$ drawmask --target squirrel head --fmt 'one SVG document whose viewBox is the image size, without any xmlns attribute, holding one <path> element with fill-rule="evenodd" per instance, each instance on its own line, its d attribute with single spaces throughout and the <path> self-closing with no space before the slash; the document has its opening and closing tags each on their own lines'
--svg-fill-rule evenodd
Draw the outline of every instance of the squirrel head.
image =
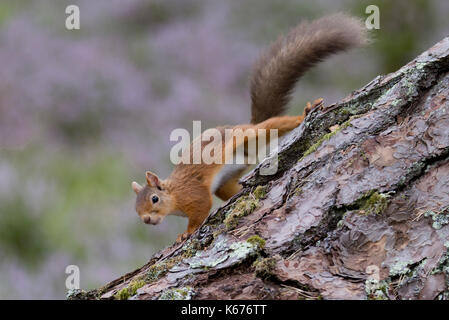
<svg viewBox="0 0 449 320">
<path fill-rule="evenodd" d="M 155 225 L 161 223 L 164 218 L 173 211 L 174 204 L 169 191 L 166 187 L 166 183 L 160 180 L 157 175 L 147 170 L 146 175 L 147 184 L 143 187 L 136 182 L 132 182 L 132 188 L 137 195 L 135 208 L 139 216 L 144 223 Z"/>
</svg>

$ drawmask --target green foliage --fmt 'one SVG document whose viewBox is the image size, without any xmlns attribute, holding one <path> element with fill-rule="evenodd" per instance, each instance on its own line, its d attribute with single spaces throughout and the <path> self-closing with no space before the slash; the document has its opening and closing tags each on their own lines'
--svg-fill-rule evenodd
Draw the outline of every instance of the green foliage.
<svg viewBox="0 0 449 320">
<path fill-rule="evenodd" d="M 48 161 L 39 161 L 43 151 L 31 147 L 19 154 L 3 153 L 3 160 L 13 163 L 23 184 L 10 186 L 14 198 L 0 199 L 0 247 L 25 262 L 34 263 L 41 262 L 50 251 L 61 250 L 77 259 L 85 258 L 85 249 L 80 232 L 88 233 L 95 238 L 96 234 L 104 233 L 108 227 L 104 222 L 106 212 L 101 209 L 118 203 L 126 194 L 125 190 L 129 189 L 129 175 L 120 156 L 100 152 L 91 158 L 67 151 L 59 153 L 51 150 L 47 150 Z M 34 188 L 41 188 L 39 201 L 38 205 L 32 202 L 33 197 L 32 193 Z M 84 209 L 89 208 L 89 217 L 83 214 Z M 41 181 L 46 181 L 50 186 L 40 185 Z"/>
<path fill-rule="evenodd" d="M 33 265 L 43 260 L 49 247 L 48 239 L 44 236 L 45 232 L 41 226 L 39 216 L 30 209 L 21 195 L 18 195 L 10 199 L 5 199 L 0 202 L 0 247 L 9 254 L 15 256 L 26 264 Z"/>
<path fill-rule="evenodd" d="M 417 55 L 424 49 L 421 45 L 436 27 L 432 1 L 424 0 L 395 1 L 383 0 L 370 1 L 369 0 L 355 2 L 353 13 L 358 14 L 364 12 L 367 5 L 373 4 L 378 6 L 380 10 L 380 30 L 373 30 L 373 37 L 375 40 L 371 45 L 374 49 L 382 65 L 382 73 L 386 73 L 395 71 L 408 62 Z"/>
</svg>

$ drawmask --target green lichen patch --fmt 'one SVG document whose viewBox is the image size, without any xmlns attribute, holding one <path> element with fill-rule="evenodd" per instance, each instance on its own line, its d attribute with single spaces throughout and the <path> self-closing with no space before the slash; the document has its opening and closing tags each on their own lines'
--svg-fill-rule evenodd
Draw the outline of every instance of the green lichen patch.
<svg viewBox="0 0 449 320">
<path fill-rule="evenodd" d="M 358 211 L 359 214 L 367 215 L 371 215 L 373 214 L 377 215 L 383 212 L 387 208 L 389 201 L 390 196 L 388 194 L 384 194 L 372 191 L 363 196 L 357 201 L 357 205 L 360 209 Z"/>
<path fill-rule="evenodd" d="M 266 241 L 264 239 L 257 235 L 252 235 L 254 236 L 251 236 L 246 240 L 247 242 L 252 244 L 256 246 L 260 249 L 263 249 L 265 246 Z"/>
<path fill-rule="evenodd" d="M 275 269 L 276 263 L 276 259 L 272 257 L 267 257 L 269 258 L 260 258 L 255 261 L 252 266 L 253 266 L 256 275 L 264 279 L 269 278 L 273 275 Z"/>
<path fill-rule="evenodd" d="M 166 290 L 159 296 L 158 300 L 191 300 L 195 293 L 192 287 L 186 286 L 187 287 L 175 288 L 171 288 Z"/>
</svg>

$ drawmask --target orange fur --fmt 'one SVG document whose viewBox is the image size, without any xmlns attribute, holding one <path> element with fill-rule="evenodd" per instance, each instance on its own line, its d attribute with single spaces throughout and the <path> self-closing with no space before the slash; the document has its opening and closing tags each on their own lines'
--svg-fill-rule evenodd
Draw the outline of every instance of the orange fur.
<svg viewBox="0 0 449 320">
<path fill-rule="evenodd" d="M 221 145 L 222 151 L 221 163 L 205 164 L 178 164 L 166 180 L 160 180 L 155 174 L 147 172 L 147 186 L 139 188 L 133 181 L 133 189 L 138 195 L 136 203 L 136 209 L 143 221 L 147 222 L 146 218 L 150 215 L 150 221 L 156 221 L 160 223 L 164 217 L 177 211 L 183 212 L 188 217 L 188 224 L 186 232 L 178 236 L 177 242 L 182 240 L 199 228 L 208 215 L 212 205 L 212 195 L 211 188 L 214 178 L 224 165 L 225 148 L 232 148 L 233 155 L 241 144 L 234 139 L 227 141 L 223 140 L 218 142 L 226 142 Z M 250 134 L 240 143 L 247 143 L 249 139 L 259 139 L 260 129 L 266 129 L 266 141 L 270 139 L 269 130 L 277 128 L 279 137 L 292 130 L 300 124 L 311 108 L 320 105 L 322 100 L 316 100 L 320 102 L 311 107 L 310 104 L 301 116 L 286 116 L 274 117 L 255 125 L 251 124 L 239 125 L 232 127 L 232 131 L 241 130 L 244 134 L 250 129 L 254 129 L 254 135 Z M 227 180 L 215 193 L 221 200 L 227 200 L 239 191 L 241 187 L 237 182 L 245 170 L 238 171 Z M 161 200 L 155 204 L 151 203 L 151 199 L 156 194 Z M 189 149 L 191 161 L 193 157 L 193 147 Z M 202 143 L 202 150 L 208 143 Z"/>
<path fill-rule="evenodd" d="M 280 137 L 298 126 L 312 109 L 322 104 L 322 99 L 318 99 L 312 104 L 308 103 L 302 116 L 280 116 L 285 110 L 292 90 L 297 81 L 310 67 L 332 54 L 362 45 L 366 42 L 366 38 L 364 25 L 358 19 L 341 14 L 336 14 L 307 23 L 303 23 L 296 27 L 285 37 L 280 37 L 266 54 L 261 56 L 254 69 L 251 81 L 251 123 L 232 127 L 232 133 L 243 133 L 243 139 L 228 139 L 223 133 L 228 127 L 217 128 L 222 134 L 222 141 L 201 141 L 204 134 L 191 144 L 199 143 L 201 152 L 210 143 L 221 143 L 216 152 L 222 153 L 213 155 L 216 160 L 222 160 L 211 164 L 202 163 L 198 164 L 182 163 L 177 165 L 170 176 L 165 180 L 161 180 L 151 172 L 146 173 L 147 185 L 141 186 L 133 181 L 132 188 L 137 195 L 136 210 L 144 223 L 158 224 L 168 215 L 180 212 L 189 219 L 186 232 L 180 235 L 177 240 L 182 240 L 199 228 L 208 215 L 212 205 L 212 187 L 214 179 L 222 168 L 227 151 L 234 155 L 242 145 L 245 153 L 249 152 L 249 143 L 255 142 L 257 147 L 261 132 L 257 129 L 266 129 L 265 140 L 267 144 L 270 138 L 269 129 L 277 129 Z M 238 181 L 244 170 L 238 169 L 229 176 L 226 176 L 214 193 L 223 200 L 227 200 L 241 189 Z M 190 154 L 185 155 L 193 162 L 193 148 L 190 148 Z"/>
</svg>

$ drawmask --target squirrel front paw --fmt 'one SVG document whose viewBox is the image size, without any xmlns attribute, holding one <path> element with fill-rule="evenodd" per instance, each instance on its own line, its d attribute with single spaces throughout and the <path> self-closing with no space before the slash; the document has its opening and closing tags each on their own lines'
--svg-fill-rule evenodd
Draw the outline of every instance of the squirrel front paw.
<svg viewBox="0 0 449 320">
<path fill-rule="evenodd" d="M 181 242 L 187 239 L 190 235 L 190 233 L 186 232 L 183 233 L 178 235 L 177 239 L 176 240 L 177 243 Z"/>
<path fill-rule="evenodd" d="M 322 105 L 324 100 L 323 98 L 319 98 L 315 100 L 314 101 L 312 105 L 310 102 L 307 102 L 307 103 L 306 107 L 304 111 L 304 115 L 307 115 L 311 111 L 316 108 Z"/>
</svg>

